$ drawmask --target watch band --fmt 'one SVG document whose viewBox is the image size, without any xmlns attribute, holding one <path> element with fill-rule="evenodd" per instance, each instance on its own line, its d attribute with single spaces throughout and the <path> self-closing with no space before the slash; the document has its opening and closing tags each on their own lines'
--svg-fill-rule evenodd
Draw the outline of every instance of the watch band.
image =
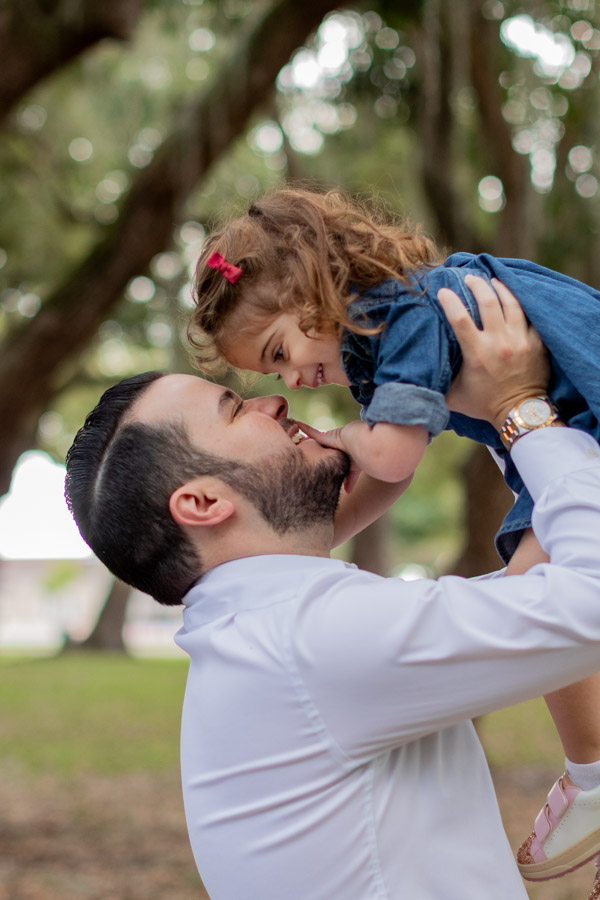
<svg viewBox="0 0 600 900">
<path fill-rule="evenodd" d="M 510 411 L 500 430 L 500 435 L 503 445 L 509 450 L 518 439 L 531 431 L 553 426 L 559 418 L 559 412 L 546 395 L 537 395 L 522 401 Z"/>
</svg>

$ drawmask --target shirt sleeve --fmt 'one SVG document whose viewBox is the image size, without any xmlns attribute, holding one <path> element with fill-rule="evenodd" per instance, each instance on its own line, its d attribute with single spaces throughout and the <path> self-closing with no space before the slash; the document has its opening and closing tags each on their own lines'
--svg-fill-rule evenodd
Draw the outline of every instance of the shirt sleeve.
<svg viewBox="0 0 600 900">
<path fill-rule="evenodd" d="M 374 394 L 362 417 L 370 425 L 383 421 L 395 424 L 422 425 L 434 436 L 447 426 L 449 412 L 444 397 L 449 388 L 452 377 L 449 356 L 448 338 L 441 316 L 427 298 L 414 295 L 402 296 L 402 301 L 391 306 L 385 328 L 378 343 L 374 377 Z"/>
<path fill-rule="evenodd" d="M 295 630 L 296 656 L 300 674 L 325 725 L 346 755 L 359 761 L 464 720 L 559 688 L 595 672 L 600 664 L 600 454 L 596 441 L 575 429 L 545 429 L 520 438 L 513 451 L 524 479 L 535 499 L 534 530 L 552 562 L 536 566 L 525 575 L 472 581 L 453 576 L 407 583 L 350 570 L 345 580 L 304 601 Z"/>
</svg>

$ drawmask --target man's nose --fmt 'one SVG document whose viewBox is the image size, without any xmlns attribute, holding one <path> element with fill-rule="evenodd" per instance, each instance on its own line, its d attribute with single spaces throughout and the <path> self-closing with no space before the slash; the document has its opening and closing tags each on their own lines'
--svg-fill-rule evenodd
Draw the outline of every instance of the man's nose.
<svg viewBox="0 0 600 900">
<path fill-rule="evenodd" d="M 280 395 L 271 395 L 253 398 L 247 402 L 259 411 L 270 416 L 275 419 L 285 418 L 288 414 L 288 404 L 286 399 Z"/>
</svg>

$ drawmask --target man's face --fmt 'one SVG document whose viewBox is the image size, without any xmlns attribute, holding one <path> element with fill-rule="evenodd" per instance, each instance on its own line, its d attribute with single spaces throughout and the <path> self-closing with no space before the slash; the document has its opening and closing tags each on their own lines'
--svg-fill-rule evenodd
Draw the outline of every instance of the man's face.
<svg viewBox="0 0 600 900">
<path fill-rule="evenodd" d="M 288 418 L 288 404 L 284 397 L 274 395 L 243 400 L 233 391 L 192 375 L 172 374 L 158 379 L 145 391 L 132 410 L 132 417 L 147 424 L 162 424 L 176 422 L 184 425 L 192 443 L 200 449 L 213 455 L 246 463 L 261 463 L 283 451 L 302 455 L 308 461 L 316 462 L 338 453 L 309 439 L 296 443 L 298 428 L 293 419 Z"/>
<path fill-rule="evenodd" d="M 194 447 L 219 459 L 242 465 L 243 473 L 232 466 L 231 472 L 218 476 L 252 501 L 276 532 L 309 527 L 319 521 L 332 521 L 341 487 L 349 468 L 349 461 L 346 455 L 308 439 L 295 443 L 299 427 L 288 416 L 288 402 L 281 396 L 259 397 L 244 401 L 232 391 L 194 376 L 168 375 L 157 380 L 147 389 L 132 409 L 131 418 L 149 425 L 183 424 Z"/>
</svg>

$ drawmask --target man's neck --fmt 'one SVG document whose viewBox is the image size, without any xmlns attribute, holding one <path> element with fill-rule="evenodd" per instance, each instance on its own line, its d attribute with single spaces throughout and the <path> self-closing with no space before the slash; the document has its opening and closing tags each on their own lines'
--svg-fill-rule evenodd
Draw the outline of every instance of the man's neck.
<svg viewBox="0 0 600 900">
<path fill-rule="evenodd" d="M 276 534 L 270 530 L 266 532 L 261 529 L 257 534 L 246 530 L 243 534 L 230 534 L 226 540 L 215 541 L 211 546 L 204 546 L 199 548 L 206 571 L 233 560 L 244 558 L 269 555 L 293 555 L 329 558 L 332 546 L 333 532 L 332 526 L 322 526 L 287 533 L 283 535 Z"/>
</svg>

